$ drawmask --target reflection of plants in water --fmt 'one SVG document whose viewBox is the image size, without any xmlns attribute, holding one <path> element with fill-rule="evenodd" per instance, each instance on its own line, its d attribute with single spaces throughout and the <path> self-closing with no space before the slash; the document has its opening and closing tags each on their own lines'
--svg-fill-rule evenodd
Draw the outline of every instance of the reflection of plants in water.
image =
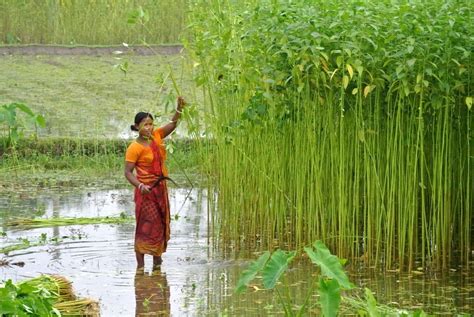
<svg viewBox="0 0 474 317">
<path fill-rule="evenodd" d="M 284 275 L 297 253 L 296 251 L 287 251 L 277 250 L 272 253 L 268 251 L 261 255 L 258 259 L 251 263 L 247 269 L 242 272 L 236 287 L 236 292 L 241 292 L 245 290 L 249 284 L 258 274 L 262 274 L 263 288 L 270 290 L 275 290 L 279 301 L 283 307 L 286 316 L 300 316 L 308 314 L 317 304 L 311 304 L 310 300 L 316 288 L 319 296 L 319 313 L 325 316 L 337 316 L 341 302 L 341 291 L 353 289 L 354 285 L 350 281 L 341 264 L 345 261 L 332 254 L 324 243 L 320 241 L 316 241 L 312 246 L 303 248 L 306 254 L 312 262 L 319 268 L 320 272 L 318 282 L 309 289 L 299 310 L 295 312 L 294 307 L 297 307 L 290 295 L 290 287 L 283 277 L 283 287 L 275 287 L 280 279 Z M 398 311 L 387 306 L 378 305 L 372 293 L 369 289 L 365 289 L 365 301 L 360 299 L 349 299 L 345 302 L 355 310 L 362 316 L 378 316 L 388 314 L 392 315 L 411 316 L 425 316 L 426 314 L 421 311 L 411 313 L 404 311 Z M 267 305 L 265 309 L 273 308 Z M 259 289 L 256 285 L 254 289 Z"/>
<path fill-rule="evenodd" d="M 137 270 L 134 283 L 135 288 L 136 310 L 136 315 L 152 313 L 155 315 L 170 315 L 170 308 L 169 299 L 170 293 L 165 274 L 158 270 L 152 271 L 150 274 L 146 273 L 142 270 Z"/>
<path fill-rule="evenodd" d="M 77 239 L 80 240 L 83 238 L 86 238 L 87 236 L 81 229 L 77 229 L 71 228 L 70 230 L 69 228 L 70 234 L 70 239 L 75 240 Z"/>
<path fill-rule="evenodd" d="M 36 206 L 35 210 L 33 212 L 33 216 L 36 217 L 41 217 L 45 215 L 46 211 L 46 207 L 44 203 L 38 203 Z"/>
<path fill-rule="evenodd" d="M 150 300 L 153 295 L 151 296 L 149 297 L 151 298 L 146 298 L 144 299 L 142 304 L 146 311 L 150 310 L 149 309 Z"/>
</svg>

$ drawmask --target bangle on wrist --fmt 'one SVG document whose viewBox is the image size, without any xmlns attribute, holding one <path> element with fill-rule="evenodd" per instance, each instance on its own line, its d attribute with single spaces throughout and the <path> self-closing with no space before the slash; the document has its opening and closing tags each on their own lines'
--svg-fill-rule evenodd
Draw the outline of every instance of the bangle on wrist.
<svg viewBox="0 0 474 317">
<path fill-rule="evenodd" d="M 182 114 L 182 109 L 181 111 L 179 110 L 177 109 L 179 108 L 176 108 L 176 112 L 179 114 Z"/>
<path fill-rule="evenodd" d="M 140 184 L 136 187 L 141 191 L 142 190 L 142 186 L 145 184 L 141 183 L 138 183 Z"/>
</svg>

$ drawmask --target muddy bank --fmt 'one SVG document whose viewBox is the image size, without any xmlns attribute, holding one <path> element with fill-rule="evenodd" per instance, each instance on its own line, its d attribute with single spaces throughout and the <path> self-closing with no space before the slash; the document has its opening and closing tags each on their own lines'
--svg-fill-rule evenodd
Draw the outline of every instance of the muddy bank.
<svg viewBox="0 0 474 317">
<path fill-rule="evenodd" d="M 33 44 L 29 45 L 0 46 L 0 56 L 3 55 L 85 55 L 98 56 L 114 54 L 114 52 L 120 51 L 124 53 L 131 53 L 135 55 L 145 56 L 158 55 L 172 55 L 181 53 L 183 49 L 183 46 L 179 44 L 173 45 L 157 45 L 147 46 L 131 45 L 127 47 L 121 45 L 113 46 L 72 46 L 50 45 L 36 45 Z"/>
</svg>

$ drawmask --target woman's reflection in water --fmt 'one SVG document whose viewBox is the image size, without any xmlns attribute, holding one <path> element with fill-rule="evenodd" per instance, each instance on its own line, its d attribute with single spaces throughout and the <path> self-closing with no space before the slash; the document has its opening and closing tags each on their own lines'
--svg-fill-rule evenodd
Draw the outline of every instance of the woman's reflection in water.
<svg viewBox="0 0 474 317">
<path fill-rule="evenodd" d="M 159 267 L 153 269 L 150 273 L 145 272 L 143 268 L 137 269 L 135 277 L 136 316 L 170 316 L 170 292 L 165 273 L 164 274 Z"/>
</svg>

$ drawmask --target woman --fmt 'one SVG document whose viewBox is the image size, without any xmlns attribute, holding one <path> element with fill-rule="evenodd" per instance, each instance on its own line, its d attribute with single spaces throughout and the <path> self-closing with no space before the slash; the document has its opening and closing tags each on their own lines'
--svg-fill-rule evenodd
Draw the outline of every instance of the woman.
<svg viewBox="0 0 474 317">
<path fill-rule="evenodd" d="M 151 113 L 141 112 L 137 113 L 131 129 L 139 133 L 138 138 L 127 147 L 125 162 L 125 177 L 135 188 L 135 212 L 136 218 L 135 249 L 138 268 L 144 268 L 144 254 L 149 254 L 153 256 L 153 262 L 154 266 L 160 265 L 162 261 L 161 256 L 166 249 L 170 234 L 170 214 L 166 181 L 162 178 L 168 175 L 165 165 L 166 153 L 162 140 L 175 130 L 182 110 L 185 105 L 183 97 L 178 97 L 176 111 L 169 123 L 155 130 Z"/>
</svg>

